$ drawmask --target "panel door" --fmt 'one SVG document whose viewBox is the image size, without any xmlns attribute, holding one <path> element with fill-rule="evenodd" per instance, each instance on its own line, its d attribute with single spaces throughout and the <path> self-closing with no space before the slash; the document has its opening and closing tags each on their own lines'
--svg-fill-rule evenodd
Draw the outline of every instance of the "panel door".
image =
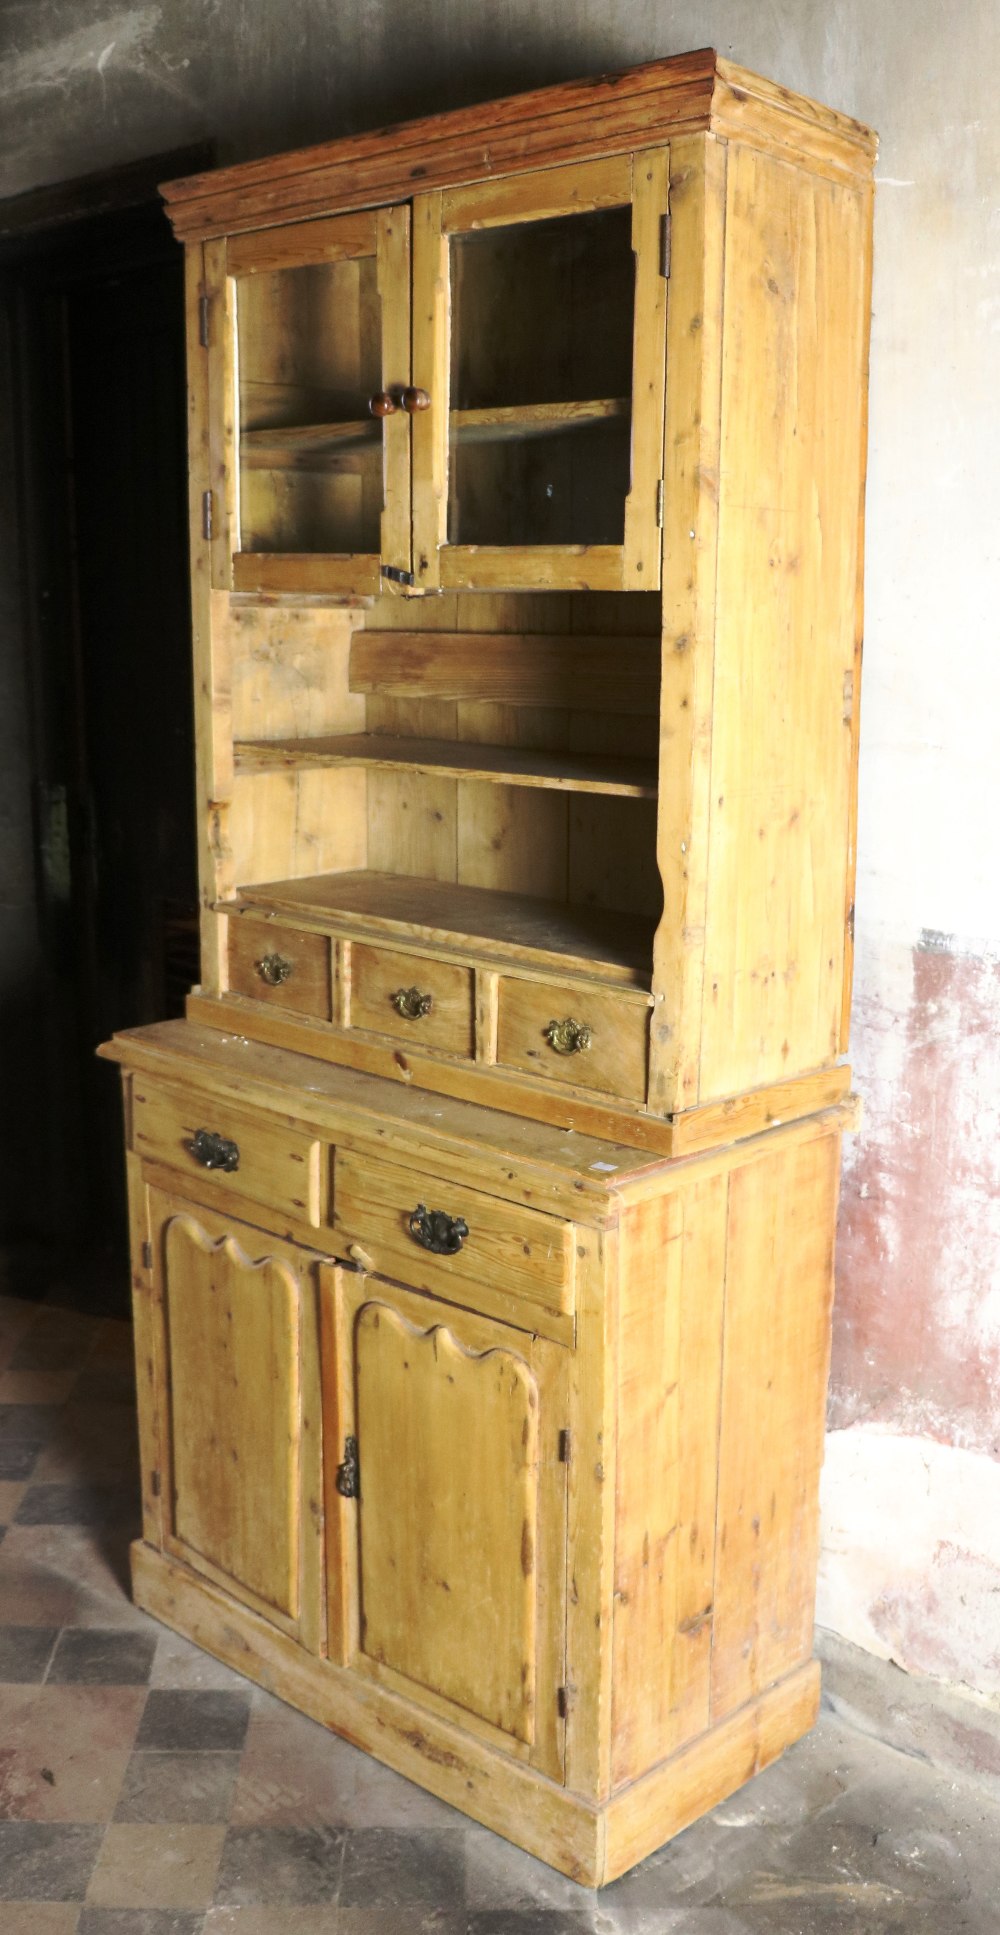
<svg viewBox="0 0 1000 1935">
<path fill-rule="evenodd" d="M 161 1375 L 161 1475 L 166 1549 L 316 1651 L 321 1647 L 322 1532 L 317 1261 L 308 1254 L 239 1222 L 152 1190 L 149 1194 L 153 1284 Z"/>
<path fill-rule="evenodd" d="M 330 1294 L 339 1300 L 338 1417 L 328 1433 L 328 1460 L 348 1459 L 328 1472 L 328 1496 L 338 1496 L 344 1532 L 330 1552 L 349 1555 L 355 1616 L 344 1650 L 354 1668 L 558 1778 L 562 1775 L 564 1722 L 559 1710 L 564 1656 L 566 1552 L 566 1350 L 379 1279 L 338 1273 Z M 358 1495 L 349 1501 L 336 1489 L 346 1470 Z M 341 1596 L 335 1579 L 330 1603 Z"/>
<path fill-rule="evenodd" d="M 208 270 L 224 290 L 226 368 L 215 367 L 224 466 L 231 479 L 228 512 L 233 588 L 372 595 L 380 591 L 384 571 L 406 579 L 410 566 L 410 420 L 403 398 L 410 398 L 409 291 L 409 209 L 398 207 L 306 222 L 234 237 L 207 250 Z"/>
<path fill-rule="evenodd" d="M 414 204 L 414 371 L 432 406 L 414 428 L 414 552 L 417 583 L 430 587 L 654 589 L 659 585 L 665 363 L 668 153 L 662 148 L 418 197 Z"/>
</svg>

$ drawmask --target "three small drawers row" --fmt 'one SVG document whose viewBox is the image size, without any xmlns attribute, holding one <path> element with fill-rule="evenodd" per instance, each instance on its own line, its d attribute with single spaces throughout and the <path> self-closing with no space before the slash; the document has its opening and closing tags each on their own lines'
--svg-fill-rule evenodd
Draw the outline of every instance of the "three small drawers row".
<svg viewBox="0 0 1000 1935">
<path fill-rule="evenodd" d="M 327 935 L 241 917 L 230 920 L 229 971 L 231 991 L 304 1016 L 469 1061 L 476 1058 L 476 976 L 472 967 L 356 941 L 336 943 L 349 967 L 339 1015 L 334 1010 L 330 939 Z M 648 1008 L 635 994 L 587 990 L 502 974 L 498 976 L 495 1059 L 503 1067 L 636 1102 L 645 1100 Z"/>
<path fill-rule="evenodd" d="M 263 1115 L 233 1109 L 219 1098 L 176 1089 L 135 1076 L 132 1099 L 132 1148 L 142 1160 L 185 1177 L 192 1192 L 253 1218 L 254 1208 L 312 1227 L 317 1250 L 328 1244 L 342 1261 L 567 1343 L 572 1339 L 574 1300 L 573 1227 L 555 1216 L 492 1196 L 441 1175 L 332 1145 Z"/>
</svg>

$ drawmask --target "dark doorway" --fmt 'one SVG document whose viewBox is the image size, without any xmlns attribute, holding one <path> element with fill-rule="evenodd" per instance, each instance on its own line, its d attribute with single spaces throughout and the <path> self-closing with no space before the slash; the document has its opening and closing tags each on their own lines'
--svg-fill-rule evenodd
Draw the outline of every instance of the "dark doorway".
<svg viewBox="0 0 1000 1935">
<path fill-rule="evenodd" d="M 136 204 L 72 220 L 7 245 L 1 267 L 10 306 L 24 641 L 27 651 L 34 792 L 40 983 L 27 999 L 37 1158 L 44 1168 L 33 1229 L 24 1231 L 46 1289 L 56 1255 L 59 1296 L 122 1313 L 129 1307 L 121 1117 L 115 1073 L 95 1060 L 96 1045 L 116 1030 L 178 1014 L 197 971 L 197 899 L 187 522 L 183 259 L 158 202 L 148 190 Z M 160 165 L 159 180 L 183 170 Z"/>
</svg>

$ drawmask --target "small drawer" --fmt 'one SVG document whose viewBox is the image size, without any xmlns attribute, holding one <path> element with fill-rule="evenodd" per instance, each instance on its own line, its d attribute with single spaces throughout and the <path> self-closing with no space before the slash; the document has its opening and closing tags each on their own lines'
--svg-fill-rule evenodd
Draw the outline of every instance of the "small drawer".
<svg viewBox="0 0 1000 1935">
<path fill-rule="evenodd" d="M 303 932 L 268 921 L 253 920 L 243 916 L 231 916 L 229 923 L 229 977 L 231 991 L 328 1022 L 331 1018 L 331 992 L 330 939 L 323 934 Z"/>
<path fill-rule="evenodd" d="M 267 1120 L 233 1111 L 227 1102 L 195 1090 L 182 1092 L 150 1084 L 136 1074 L 133 1091 L 133 1148 L 142 1159 L 162 1164 L 209 1187 L 213 1193 L 234 1196 L 272 1208 L 316 1226 L 320 1220 L 320 1144 Z"/>
<path fill-rule="evenodd" d="M 355 1152 L 338 1150 L 335 1156 L 334 1227 L 347 1255 L 370 1271 L 565 1343 L 573 1341 L 574 1254 L 572 1225 L 430 1174 L 362 1157 Z"/>
<path fill-rule="evenodd" d="M 351 948 L 350 991 L 350 1025 L 403 1040 L 416 1047 L 432 1047 L 469 1060 L 474 1052 L 474 995 L 472 970 L 453 964 L 409 956 L 402 952 L 356 943 Z"/>
<path fill-rule="evenodd" d="M 611 992 L 586 992 L 549 983 L 502 977 L 499 984 L 498 1038 L 497 1060 L 500 1064 L 571 1085 L 642 1103 L 646 1097 L 649 1007 Z"/>
</svg>

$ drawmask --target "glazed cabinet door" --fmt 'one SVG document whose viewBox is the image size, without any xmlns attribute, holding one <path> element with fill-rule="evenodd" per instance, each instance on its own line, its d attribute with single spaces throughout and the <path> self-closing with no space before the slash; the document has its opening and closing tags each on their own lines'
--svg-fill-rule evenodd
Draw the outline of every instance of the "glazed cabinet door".
<svg viewBox="0 0 1000 1935">
<path fill-rule="evenodd" d="M 346 1628 L 330 1634 L 330 1652 L 377 1681 L 559 1779 L 562 1773 L 564 1725 L 559 1711 L 564 1651 L 566 1556 L 566 1352 L 563 1348 L 385 1282 L 338 1271 L 325 1274 L 339 1349 L 335 1375 L 326 1379 L 335 1419 L 327 1412 L 330 1608 L 352 1607 Z M 332 1533 L 339 1512 L 341 1536 Z"/>
<path fill-rule="evenodd" d="M 416 197 L 414 205 L 414 380 L 430 394 L 431 408 L 414 426 L 414 549 L 416 582 L 426 588 L 655 589 L 659 584 L 667 289 L 668 153 L 663 148 Z"/>
<path fill-rule="evenodd" d="M 149 1202 L 156 1357 L 160 1366 L 160 1450 L 165 1549 L 314 1650 L 321 1650 L 322 1536 L 317 1260 L 284 1242 L 224 1216 L 150 1189 Z"/>
<path fill-rule="evenodd" d="M 227 541 L 216 555 L 216 577 L 239 591 L 290 591 L 377 595 L 385 573 L 406 580 L 410 569 L 410 476 L 409 209 L 397 206 L 234 236 L 206 248 L 206 284 L 222 326 L 213 345 L 213 419 L 222 472 L 228 480 Z"/>
</svg>

